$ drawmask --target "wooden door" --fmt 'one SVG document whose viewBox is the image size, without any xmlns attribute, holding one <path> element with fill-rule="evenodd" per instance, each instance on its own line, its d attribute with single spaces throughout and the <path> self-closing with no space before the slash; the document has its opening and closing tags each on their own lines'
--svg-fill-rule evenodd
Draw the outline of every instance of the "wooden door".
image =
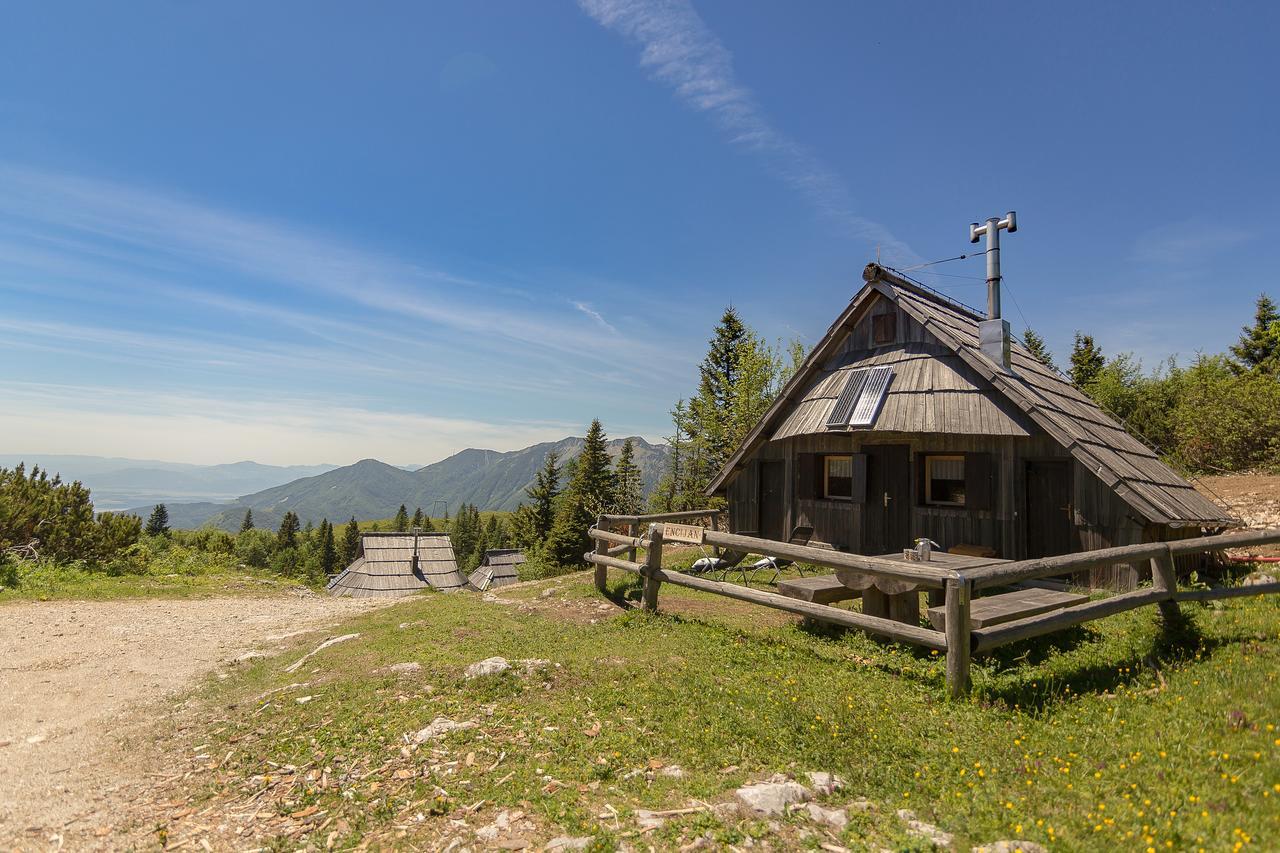
<svg viewBox="0 0 1280 853">
<path fill-rule="evenodd" d="M 785 460 L 762 460 L 760 464 L 759 537 L 784 542 L 788 537 L 784 529 L 785 515 Z"/>
<path fill-rule="evenodd" d="M 1026 490 L 1026 512 L 1027 558 L 1054 556 L 1073 552 L 1074 530 L 1071 501 L 1070 463 L 1066 461 L 1032 461 L 1027 463 Z"/>
<path fill-rule="evenodd" d="M 913 545 L 911 534 L 910 453 L 908 445 L 864 445 L 862 449 L 867 458 L 867 481 L 866 502 L 862 506 L 863 523 L 860 552 L 866 555 L 878 555 L 896 551 Z"/>
</svg>

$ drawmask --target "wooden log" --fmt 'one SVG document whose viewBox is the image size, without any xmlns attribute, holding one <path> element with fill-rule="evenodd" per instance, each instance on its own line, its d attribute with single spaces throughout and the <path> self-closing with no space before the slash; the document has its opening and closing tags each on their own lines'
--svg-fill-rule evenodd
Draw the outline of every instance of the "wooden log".
<svg viewBox="0 0 1280 853">
<path fill-rule="evenodd" d="M 666 521 L 695 520 L 721 514 L 722 510 L 705 509 L 678 512 L 642 515 L 622 515 L 610 514 L 602 515 L 601 519 L 609 523 L 638 524 L 636 525 Z"/>
<path fill-rule="evenodd" d="M 641 540 L 635 537 L 615 532 L 597 526 L 589 529 L 588 534 L 591 538 L 604 541 L 616 545 L 626 545 L 630 547 L 637 547 L 642 544 Z"/>
<path fill-rule="evenodd" d="M 634 523 L 628 523 L 628 532 L 630 536 L 638 541 L 638 524 Z M 637 553 L 637 549 L 634 545 L 628 551 L 627 559 L 632 562 L 636 562 L 638 554 Z"/>
<path fill-rule="evenodd" d="M 596 563 L 594 571 L 594 584 L 598 592 L 605 593 L 607 586 L 607 566 L 602 564 Z M 597 555 L 606 556 L 609 549 L 607 540 L 598 536 L 595 540 L 595 551 Z M 603 523 L 603 519 L 597 519 L 597 528 Z"/>
<path fill-rule="evenodd" d="M 1166 597 L 1166 593 L 1149 588 L 1118 595 L 1108 598 L 987 628 L 976 629 L 971 632 L 974 652 L 981 653 L 1001 645 L 1050 633 L 1079 624 L 1156 603 Z"/>
<path fill-rule="evenodd" d="M 658 576 L 663 582 L 721 595 L 733 599 L 761 605 L 830 623 L 862 630 L 898 641 L 944 651 L 947 643 L 942 633 L 914 625 L 910 625 L 830 606 L 797 600 L 778 594 L 740 585 L 687 575 L 670 569 L 658 571 Z"/>
<path fill-rule="evenodd" d="M 948 691 L 952 698 L 958 699 L 967 695 L 970 688 L 970 667 L 971 649 L 970 618 L 971 584 L 964 580 L 947 580 L 945 593 L 946 680 Z"/>
<path fill-rule="evenodd" d="M 909 563 L 847 553 L 809 546 L 805 546 L 723 532 L 707 531 L 703 540 L 707 544 L 788 559 L 836 569 L 847 569 L 891 579 L 907 581 L 918 587 L 943 588 L 946 579 L 962 577 L 956 571 L 927 563 Z"/>
<path fill-rule="evenodd" d="M 586 561 L 596 566 L 597 577 L 602 568 L 615 568 L 635 574 L 641 574 L 645 568 L 642 564 L 634 563 L 599 553 L 588 552 L 585 556 Z"/>
<path fill-rule="evenodd" d="M 648 539 L 650 543 L 646 556 L 646 561 L 643 573 L 642 603 L 645 610 L 652 612 L 657 611 L 658 597 L 658 592 L 661 581 L 659 577 L 662 571 L 662 558 L 663 530 L 661 524 L 655 523 L 649 526 L 648 533 Z"/>
<path fill-rule="evenodd" d="M 627 544 L 611 546 L 604 552 L 609 556 L 618 556 L 622 554 L 628 554 L 627 560 L 635 562 L 634 553 L 635 555 L 635 548 Z M 597 544 L 601 544 L 599 541 Z"/>
<path fill-rule="evenodd" d="M 1173 557 L 1167 553 L 1151 560 L 1151 567 L 1153 583 L 1153 590 L 1164 593 L 1164 597 L 1158 604 L 1163 622 L 1167 625 L 1175 624 L 1181 615 L 1179 605 L 1174 597 L 1177 591 L 1176 574 L 1176 569 Z"/>
<path fill-rule="evenodd" d="M 1250 597 L 1256 595 L 1280 593 L 1280 582 L 1257 584 L 1247 586 L 1225 587 L 1207 589 L 1178 591 L 1174 597 L 1176 601 L 1201 601 L 1240 597 Z"/>
<path fill-rule="evenodd" d="M 1253 546 L 1280 542 L 1280 529 L 1271 529 L 1267 530 L 1242 532 L 1172 541 L 1167 543 L 1170 555 L 1177 556 L 1201 552 Z"/>
<path fill-rule="evenodd" d="M 966 570 L 964 575 L 973 580 L 974 590 L 1011 584 L 1030 579 L 1059 574 L 1069 574 L 1091 568 L 1119 562 L 1139 562 L 1168 554 L 1168 543 L 1156 542 L 1108 548 L 1074 554 L 1070 554 L 985 566 Z"/>
</svg>

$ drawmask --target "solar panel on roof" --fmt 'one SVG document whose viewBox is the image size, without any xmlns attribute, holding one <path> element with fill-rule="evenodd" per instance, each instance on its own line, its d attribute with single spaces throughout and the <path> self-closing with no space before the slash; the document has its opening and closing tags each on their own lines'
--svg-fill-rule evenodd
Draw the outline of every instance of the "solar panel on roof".
<svg viewBox="0 0 1280 853">
<path fill-rule="evenodd" d="M 885 397 L 893 371 L 891 367 L 875 367 L 851 372 L 826 424 L 828 429 L 843 429 L 860 426 L 868 426 L 872 424 Z"/>
<path fill-rule="evenodd" d="M 857 370 L 849 373 L 844 387 L 839 396 L 827 423 L 827 428 L 842 428 L 847 426 L 867 377 L 868 370 Z"/>
<path fill-rule="evenodd" d="M 849 426 L 870 426 L 874 420 L 885 397 L 892 374 L 892 369 L 888 367 L 879 367 L 871 369 L 849 421 Z"/>
</svg>

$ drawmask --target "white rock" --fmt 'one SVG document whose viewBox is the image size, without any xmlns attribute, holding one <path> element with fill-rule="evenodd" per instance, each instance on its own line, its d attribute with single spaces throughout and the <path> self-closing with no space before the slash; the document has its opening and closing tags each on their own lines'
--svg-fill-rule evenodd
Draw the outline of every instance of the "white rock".
<svg viewBox="0 0 1280 853">
<path fill-rule="evenodd" d="M 430 724 L 413 735 L 413 740 L 420 743 L 436 739 L 450 732 L 474 728 L 477 724 L 471 721 L 456 722 L 443 717 L 438 717 Z"/>
<path fill-rule="evenodd" d="M 866 798 L 859 798 L 848 804 L 847 809 L 848 811 L 865 813 L 878 811 L 878 805 Z"/>
<path fill-rule="evenodd" d="M 387 672 L 398 675 L 404 675 L 415 674 L 421 671 L 422 667 L 418 662 L 403 662 L 391 665 L 385 668 Z"/>
<path fill-rule="evenodd" d="M 1039 843 L 1021 840 L 1001 840 L 992 843 L 971 848 L 972 853 L 1049 853 L 1048 849 Z"/>
<path fill-rule="evenodd" d="M 511 668 L 511 663 L 503 657 L 496 656 L 472 664 L 467 667 L 464 674 L 467 679 L 497 674 L 505 671 Z"/>
<path fill-rule="evenodd" d="M 809 772 L 807 775 L 816 796 L 828 796 L 844 788 L 845 782 L 841 777 L 825 772 Z"/>
<path fill-rule="evenodd" d="M 811 792 L 801 784 L 790 780 L 771 781 L 742 786 L 734 793 L 740 803 L 753 811 L 767 815 L 783 815 L 788 806 L 805 802 L 811 799 Z"/>
<path fill-rule="evenodd" d="M 828 809 L 810 801 L 806 806 L 810 819 L 818 823 L 824 824 L 837 830 L 842 831 L 848 825 L 849 819 L 845 811 L 838 809 Z"/>
<path fill-rule="evenodd" d="M 954 838 L 952 834 L 946 832 L 935 826 L 922 821 L 918 820 L 914 812 L 908 809 L 899 809 L 896 814 L 906 826 L 909 833 L 928 841 L 938 848 L 951 848 Z"/>
<path fill-rule="evenodd" d="M 670 778 L 679 779 L 684 777 L 684 771 L 677 765 L 670 765 L 662 768 L 658 771 L 658 775 Z"/>
<path fill-rule="evenodd" d="M 266 656 L 263 652 L 255 651 L 248 651 L 232 659 L 232 663 L 242 663 L 261 658 L 265 658 Z"/>
<path fill-rule="evenodd" d="M 497 815 L 492 823 L 475 831 L 478 839 L 490 842 L 496 840 L 499 836 L 510 828 L 513 821 L 510 813 L 504 810 Z"/>
<path fill-rule="evenodd" d="M 310 695 L 298 697 L 294 700 L 298 704 L 306 704 L 310 702 L 314 697 Z"/>
<path fill-rule="evenodd" d="M 561 850 L 580 850 L 585 849 L 594 841 L 592 836 L 579 837 L 559 836 L 547 842 L 544 849 L 548 851 Z"/>
<path fill-rule="evenodd" d="M 648 810 L 639 809 L 634 812 L 633 816 L 638 827 L 643 830 L 654 829 L 662 827 L 666 822 L 666 818 Z"/>
</svg>

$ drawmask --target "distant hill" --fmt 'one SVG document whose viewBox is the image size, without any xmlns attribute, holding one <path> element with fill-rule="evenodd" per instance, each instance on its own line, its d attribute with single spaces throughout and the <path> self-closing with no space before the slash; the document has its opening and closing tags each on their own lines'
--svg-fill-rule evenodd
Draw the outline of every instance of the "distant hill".
<svg viewBox="0 0 1280 853">
<path fill-rule="evenodd" d="M 0 454 L 0 466 L 11 467 L 23 461 L 29 470 L 34 464 L 53 474 L 60 474 L 64 481 L 80 481 L 91 490 L 95 506 L 98 510 L 117 510 L 144 504 L 188 502 L 224 503 L 243 495 L 256 492 L 300 478 L 323 473 L 335 469 L 334 465 L 272 466 L 249 461 L 226 464 L 206 465 L 98 456 L 47 454 Z"/>
<path fill-rule="evenodd" d="M 227 503 L 178 503 L 166 504 L 173 527 L 196 527 L 208 524 L 229 530 L 237 530 L 247 509 L 252 509 L 256 524 L 263 527 L 276 527 L 286 511 L 292 510 L 304 521 L 385 518 L 393 516 L 401 504 L 431 513 L 437 501 L 444 501 L 452 515 L 464 503 L 474 504 L 482 510 L 514 510 L 524 499 L 524 494 L 549 451 L 557 451 L 563 464 L 577 457 L 585 439 L 574 437 L 507 452 L 471 448 L 413 472 L 371 459 L 247 494 Z M 651 492 L 666 467 L 667 449 L 633 436 L 645 496 Z M 623 438 L 610 441 L 609 451 L 615 458 L 622 448 Z M 150 512 L 151 506 L 140 506 L 130 511 L 143 515 Z"/>
</svg>

